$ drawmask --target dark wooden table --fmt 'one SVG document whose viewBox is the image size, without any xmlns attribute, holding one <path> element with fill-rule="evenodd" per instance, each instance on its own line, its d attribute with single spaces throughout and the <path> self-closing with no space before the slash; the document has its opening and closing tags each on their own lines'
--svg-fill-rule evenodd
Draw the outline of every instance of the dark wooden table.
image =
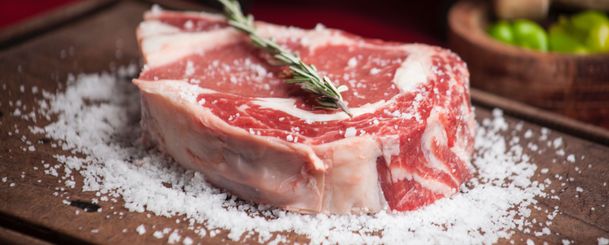
<svg viewBox="0 0 609 245">
<path fill-rule="evenodd" d="M 142 13 L 150 7 L 150 3 L 142 1 L 85 1 L 60 12 L 55 12 L 0 34 L 0 84 L 6 88 L 0 97 L 0 178 L 6 177 L 8 181 L 0 184 L 0 243 L 13 242 L 31 244 L 86 242 L 99 243 L 159 243 L 165 241 L 156 239 L 150 234 L 141 236 L 133 231 L 138 225 L 143 224 L 182 229 L 182 234 L 204 243 L 225 243 L 225 233 L 212 238 L 201 238 L 186 229 L 185 221 L 177 225 L 174 219 L 139 213 L 130 213 L 118 203 L 112 211 L 102 203 L 102 212 L 76 212 L 79 208 L 62 204 L 63 198 L 52 195 L 58 186 L 57 178 L 44 174 L 41 170 L 41 161 L 55 163 L 52 156 L 62 151 L 49 146 L 54 142 L 39 135 L 31 134 L 27 127 L 31 125 L 43 126 L 50 122 L 40 118 L 34 123 L 12 116 L 13 107 L 9 106 L 9 101 L 21 100 L 27 107 L 33 108 L 36 101 L 42 99 L 41 94 L 21 93 L 20 86 L 31 87 L 36 86 L 47 91 L 62 91 L 68 73 L 92 73 L 107 70 L 138 61 L 140 56 L 135 42 L 134 29 L 141 20 Z M 540 238 L 517 232 L 513 237 L 517 242 L 529 239 L 539 242 L 559 243 L 564 238 L 587 244 L 595 244 L 598 237 L 609 237 L 609 207 L 600 208 L 601 204 L 609 204 L 609 188 L 601 184 L 609 179 L 609 134 L 603 130 L 474 90 L 471 95 L 477 107 L 477 118 L 489 117 L 489 108 L 497 106 L 505 108 L 511 126 L 524 119 L 524 128 L 539 132 L 542 126 L 553 128 L 550 138 L 564 137 L 565 150 L 586 158 L 575 165 L 582 169 L 582 173 L 577 173 L 572 165 L 551 162 L 556 156 L 544 154 L 530 154 L 540 168 L 549 168 L 550 174 L 534 177 L 540 181 L 555 174 L 573 176 L 575 180 L 562 188 L 557 180 L 549 187 L 556 190 L 560 200 L 540 199 L 541 205 L 547 207 L 559 206 L 561 213 L 554 219 L 551 230 L 559 233 Z M 7 135 L 17 129 L 34 142 L 42 142 L 34 152 L 25 152 L 20 149 L 23 145 L 19 135 Z M 70 199 L 91 200 L 96 195 L 75 189 L 67 191 Z M 202 7 L 174 1 L 167 1 L 167 5 L 177 8 L 199 9 Z M 113 211 L 121 211 L 126 213 L 121 220 L 112 217 Z M 587 190 L 576 199 L 575 185 Z M 545 213 L 533 212 L 533 216 L 542 219 Z M 303 237 L 291 236 L 293 240 L 306 241 Z M 62 59 L 61 51 L 71 53 Z M 118 59 L 115 53 L 118 49 L 122 54 Z M 12 188 L 8 183 L 16 183 Z M 129 232 L 123 233 L 125 227 Z"/>
</svg>

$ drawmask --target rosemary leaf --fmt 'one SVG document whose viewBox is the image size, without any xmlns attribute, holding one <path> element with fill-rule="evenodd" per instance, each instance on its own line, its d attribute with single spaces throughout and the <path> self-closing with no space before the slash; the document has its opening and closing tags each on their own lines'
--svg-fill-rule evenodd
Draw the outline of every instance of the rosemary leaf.
<svg viewBox="0 0 609 245">
<path fill-rule="evenodd" d="M 241 8 L 237 0 L 218 0 L 224 7 L 224 13 L 230 25 L 240 31 L 248 35 L 252 43 L 256 46 L 271 54 L 273 58 L 282 65 L 289 67 L 292 77 L 285 80 L 286 83 L 295 84 L 299 84 L 303 90 L 317 95 L 316 101 L 319 108 L 330 109 L 341 109 L 351 117 L 353 116 L 344 102 L 340 93 L 347 90 L 346 86 L 335 87 L 331 79 L 325 76 L 321 77 L 314 65 L 309 65 L 305 63 L 295 54 L 282 47 L 271 39 L 267 39 L 258 35 L 254 25 L 254 18 L 250 15 L 246 16 L 241 12 Z"/>
</svg>

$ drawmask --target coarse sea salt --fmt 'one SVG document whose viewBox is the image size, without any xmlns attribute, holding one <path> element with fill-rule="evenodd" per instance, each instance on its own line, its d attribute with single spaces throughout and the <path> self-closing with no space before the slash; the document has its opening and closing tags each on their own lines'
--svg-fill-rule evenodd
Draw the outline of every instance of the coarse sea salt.
<svg viewBox="0 0 609 245">
<path fill-rule="evenodd" d="M 414 211 L 406 212 L 383 211 L 367 215 L 304 215 L 242 201 L 207 184 L 201 173 L 184 169 L 159 152 L 142 146 L 136 139 L 139 135 L 139 99 L 137 90 L 123 77 L 135 74 L 84 74 L 72 78 L 63 92 L 56 94 L 44 92 L 45 100 L 39 103 L 47 105 L 40 115 L 52 115 L 57 119 L 45 127 L 31 129 L 36 133 L 43 134 L 57 141 L 66 154 L 54 156 L 62 164 L 66 173 L 79 173 L 84 178 L 76 184 L 81 189 L 114 200 L 122 198 L 125 208 L 133 212 L 145 212 L 168 217 L 185 217 L 191 225 L 187 226 L 200 236 L 213 236 L 227 230 L 229 239 L 239 241 L 276 242 L 289 242 L 285 232 L 292 232 L 306 237 L 311 243 L 370 244 L 401 244 L 407 241 L 412 243 L 463 244 L 493 243 L 502 238 L 508 238 L 517 230 L 532 233 L 550 234 L 549 229 L 540 222 L 535 227 L 529 220 L 536 199 L 545 196 L 543 184 L 531 180 L 538 168 L 518 145 L 512 144 L 508 136 L 502 136 L 509 128 L 501 112 L 496 110 L 477 129 L 475 146 L 476 152 L 472 164 L 477 171 L 474 178 L 462 187 L 459 193 Z M 181 238 L 180 231 L 174 230 L 168 237 L 168 242 L 191 242 L 190 238 Z M 557 209 L 547 210 L 549 221 L 558 213 Z M 141 236 L 147 233 L 143 224 L 135 229 Z M 147 234 L 158 238 L 162 236 L 157 232 Z"/>
<path fill-rule="evenodd" d="M 353 137 L 356 136 L 357 132 L 355 128 L 353 127 L 350 127 L 346 128 L 344 136 L 347 138 L 349 137 Z"/>
<path fill-rule="evenodd" d="M 143 224 L 139 225 L 136 229 L 136 232 L 140 235 L 142 235 L 146 233 L 146 229 L 144 225 Z"/>
</svg>

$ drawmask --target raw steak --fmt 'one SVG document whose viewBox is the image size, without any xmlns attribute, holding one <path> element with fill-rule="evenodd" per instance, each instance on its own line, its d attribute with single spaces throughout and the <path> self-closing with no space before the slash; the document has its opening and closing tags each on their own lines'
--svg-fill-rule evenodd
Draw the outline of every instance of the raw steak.
<svg viewBox="0 0 609 245">
<path fill-rule="evenodd" d="M 338 84 L 344 84 L 350 89 L 342 94 L 355 117 L 350 117 L 339 110 L 315 109 L 310 96 L 295 85 L 287 85 L 281 79 L 285 72 L 284 68 L 271 65 L 263 53 L 252 46 L 246 36 L 229 27 L 221 15 L 205 13 L 175 12 L 154 9 L 148 13 L 136 32 L 146 64 L 139 78 L 133 81 L 141 89 L 142 119 L 145 141 L 153 143 L 184 166 L 202 172 L 210 183 L 245 199 L 301 212 L 348 213 L 376 212 L 386 207 L 396 210 L 412 210 L 454 193 L 470 176 L 470 158 L 473 148 L 474 121 L 469 96 L 469 75 L 465 65 L 455 54 L 441 48 L 417 44 L 402 44 L 366 39 L 340 31 L 319 26 L 312 30 L 280 26 L 260 22 L 256 23 L 259 32 L 300 55 L 305 62 L 312 64 Z"/>
</svg>

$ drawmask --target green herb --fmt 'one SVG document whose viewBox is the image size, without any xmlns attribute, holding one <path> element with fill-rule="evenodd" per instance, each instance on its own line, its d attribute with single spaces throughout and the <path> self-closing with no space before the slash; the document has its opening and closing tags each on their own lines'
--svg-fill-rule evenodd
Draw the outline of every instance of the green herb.
<svg viewBox="0 0 609 245">
<path fill-rule="evenodd" d="M 309 65 L 305 63 L 295 54 L 282 47 L 272 40 L 261 37 L 256 32 L 254 24 L 254 20 L 251 15 L 245 16 L 241 11 L 238 1 L 234 0 L 218 0 L 223 4 L 225 15 L 231 26 L 247 34 L 251 40 L 253 44 L 269 53 L 282 65 L 288 66 L 291 72 L 291 78 L 284 81 L 293 84 L 299 84 L 301 88 L 318 96 L 316 100 L 321 108 L 330 109 L 341 109 L 351 117 L 352 115 L 342 99 L 341 92 L 346 91 L 348 87 L 344 86 L 335 87 L 332 81 L 326 76 L 321 77 L 314 65 Z"/>
</svg>

